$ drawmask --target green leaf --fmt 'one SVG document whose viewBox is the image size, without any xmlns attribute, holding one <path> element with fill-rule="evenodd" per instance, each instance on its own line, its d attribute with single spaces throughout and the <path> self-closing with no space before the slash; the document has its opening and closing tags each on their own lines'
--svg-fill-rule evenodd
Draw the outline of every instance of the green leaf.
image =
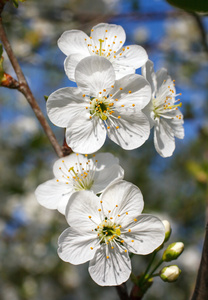
<svg viewBox="0 0 208 300">
<path fill-rule="evenodd" d="M 208 12 L 208 1 L 206 0 L 166 0 L 168 3 L 179 8 L 190 11 L 203 12 Z"/>
<path fill-rule="evenodd" d="M 18 0 L 12 0 L 13 4 L 17 9 L 18 7 Z"/>
</svg>

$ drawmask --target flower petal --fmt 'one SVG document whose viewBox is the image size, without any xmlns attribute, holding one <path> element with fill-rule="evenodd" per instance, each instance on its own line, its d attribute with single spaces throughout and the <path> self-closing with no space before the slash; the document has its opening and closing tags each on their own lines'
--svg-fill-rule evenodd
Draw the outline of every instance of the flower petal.
<svg viewBox="0 0 208 300">
<path fill-rule="evenodd" d="M 148 139 L 150 132 L 150 127 L 149 122 L 147 118 L 144 113 L 132 109 L 132 111 L 124 110 L 120 113 L 120 119 L 114 119 L 108 118 L 107 123 L 108 127 L 110 127 L 107 133 L 109 138 L 124 149 L 129 150 L 135 149 L 139 147 Z"/>
<path fill-rule="evenodd" d="M 173 119 L 166 119 L 167 124 L 170 126 L 174 133 L 175 137 L 180 138 L 178 139 L 183 139 L 185 134 L 184 133 L 184 129 L 183 125 L 184 121 L 183 120 L 183 116 L 182 114 L 178 109 L 175 114 Z M 181 119 L 179 119 L 175 116 L 177 115 L 180 115 L 181 117 Z"/>
<path fill-rule="evenodd" d="M 74 153 L 59 159 L 54 163 L 53 170 L 54 176 L 61 182 L 67 183 L 65 182 L 67 181 L 71 181 L 68 179 L 72 179 L 71 173 L 69 172 L 71 167 L 73 167 L 75 172 L 80 173 L 82 173 L 82 171 L 80 167 L 80 163 L 83 164 L 84 164 L 87 162 L 87 158 L 82 155 L 78 155 Z"/>
<path fill-rule="evenodd" d="M 89 118 L 89 114 L 84 116 L 80 115 L 77 119 L 70 120 L 68 124 L 68 128 L 66 130 L 66 141 L 70 148 L 71 147 L 73 151 L 78 153 L 87 154 L 93 153 L 100 149 L 104 143 L 106 138 L 106 130 L 101 119 L 93 117 L 92 119 Z"/>
<path fill-rule="evenodd" d="M 161 245 L 164 240 L 165 236 L 165 229 L 163 224 L 157 217 L 150 215 L 143 214 L 135 218 L 138 220 L 137 221 L 130 224 L 126 227 L 127 230 L 127 228 L 131 230 L 132 231 L 126 233 L 122 235 L 125 242 L 128 245 L 127 248 L 132 253 L 145 255 L 150 253 L 154 251 L 155 249 Z M 125 230 L 125 228 L 122 228 L 122 230 Z"/>
<path fill-rule="evenodd" d="M 71 197 L 70 201 L 67 206 L 65 215 L 68 223 L 71 226 L 75 228 L 79 228 L 79 230 L 93 230 L 100 224 L 101 220 L 100 218 L 98 209 L 100 208 L 100 198 L 96 196 L 93 192 L 89 191 L 80 191 L 75 193 L 71 196 Z"/>
<path fill-rule="evenodd" d="M 43 206 L 49 209 L 58 209 L 63 215 L 65 212 L 65 208 L 73 191 L 72 190 L 68 185 L 67 187 L 64 183 L 58 182 L 57 183 L 56 179 L 52 179 L 38 186 L 35 191 L 35 195 L 37 199 L 38 202 Z"/>
<path fill-rule="evenodd" d="M 100 23 L 92 28 L 91 35 L 92 38 L 95 46 L 99 49 L 100 47 L 100 39 L 104 41 L 102 44 L 102 49 L 106 49 L 106 52 L 110 49 L 117 52 L 122 46 L 125 42 L 126 39 L 126 35 L 124 29 L 119 25 L 110 24 L 104 23 Z M 109 45 L 111 46 L 109 48 L 108 44 Z"/>
<path fill-rule="evenodd" d="M 59 257 L 64 261 L 71 263 L 75 265 L 81 264 L 92 259 L 93 258 L 95 254 L 97 241 L 98 241 L 97 236 L 94 232 L 90 231 L 89 232 L 85 230 L 85 231 L 70 227 L 70 228 L 66 229 L 60 236 L 58 242 L 59 245 L 58 252 Z"/>
<path fill-rule="evenodd" d="M 120 73 L 119 75 L 119 71 L 120 69 L 123 76 L 124 74 L 123 68 L 124 66 L 133 68 L 134 70 L 132 73 L 135 73 L 135 69 L 142 67 L 146 62 L 148 59 L 147 53 L 146 52 L 144 48 L 138 45 L 132 45 L 124 47 L 117 53 L 116 52 L 116 57 L 114 61 L 112 63 L 114 67 L 114 68 L 117 72 L 116 73 L 116 79 L 121 78 Z M 130 73 L 126 73 L 125 75 L 127 74 L 131 74 Z M 128 71 L 129 69 L 125 70 Z"/>
<path fill-rule="evenodd" d="M 151 87 L 152 91 L 152 97 L 156 96 L 155 95 L 156 90 L 157 92 L 157 84 L 156 75 L 154 71 L 154 65 L 152 61 L 148 60 L 144 66 L 142 68 L 142 74 L 146 79 L 149 83 Z"/>
<path fill-rule="evenodd" d="M 67 127 L 68 123 L 69 123 L 70 119 L 77 118 L 81 113 L 86 111 L 86 102 L 81 98 L 83 98 L 79 88 L 68 87 L 66 88 L 62 88 L 56 91 L 50 95 L 47 101 L 46 106 L 49 119 L 56 125 L 60 127 Z"/>
<path fill-rule="evenodd" d="M 114 99 L 118 99 L 118 101 L 114 102 L 115 108 L 120 110 L 122 109 L 121 105 L 124 105 L 125 109 L 122 110 L 126 110 L 128 106 L 129 108 L 130 106 L 132 110 L 132 105 L 138 109 L 142 110 L 141 109 L 145 107 L 149 102 L 151 98 L 151 89 L 147 80 L 142 77 L 142 76 L 136 74 L 132 74 L 124 77 L 119 80 L 116 80 L 113 90 L 111 92 L 113 100 Z"/>
<path fill-rule="evenodd" d="M 127 254 L 123 250 L 123 253 L 117 246 L 112 250 L 110 246 L 108 246 L 101 244 L 101 246 L 96 252 L 94 258 L 90 262 L 89 267 L 89 271 L 90 275 L 95 282 L 99 285 L 104 286 L 112 286 L 119 285 L 128 280 L 131 272 L 131 261 Z M 107 253 L 109 257 L 107 260 Z M 108 248 L 108 253 L 107 250 L 107 246 Z"/>
<path fill-rule="evenodd" d="M 107 187 L 101 196 L 101 200 L 103 201 L 103 206 L 105 214 L 108 215 L 110 210 L 111 212 L 110 217 L 113 217 L 113 221 L 118 223 L 122 225 L 122 227 L 129 223 L 137 216 L 142 212 L 144 204 L 143 201 L 143 197 L 139 188 L 131 183 L 122 180 Z"/>
<path fill-rule="evenodd" d="M 156 126 L 154 128 L 154 143 L 156 151 L 163 157 L 170 157 L 175 149 L 175 140 L 174 135 L 172 130 L 167 123 L 163 118 L 160 118 L 160 120 Z"/>
<path fill-rule="evenodd" d="M 75 70 L 75 79 L 78 86 L 84 94 L 91 96 L 97 97 L 99 93 L 102 93 L 104 89 L 106 91 L 104 94 L 108 93 L 115 81 L 115 72 L 112 65 L 108 60 L 103 57 L 95 56 L 85 57 L 81 62 L 79 62 Z"/>
<path fill-rule="evenodd" d="M 63 53 L 68 56 L 69 55 L 73 54 L 78 53 L 85 55 L 89 55 L 88 45 L 90 42 L 90 38 L 83 32 L 79 30 L 68 30 L 70 31 L 65 31 L 61 36 L 58 41 L 58 46 Z"/>
<path fill-rule="evenodd" d="M 70 55 L 65 59 L 64 63 L 64 67 L 67 77 L 68 75 L 69 80 L 75 81 L 75 69 L 77 65 L 81 60 L 90 55 L 87 55 L 79 53 L 75 53 Z"/>
</svg>

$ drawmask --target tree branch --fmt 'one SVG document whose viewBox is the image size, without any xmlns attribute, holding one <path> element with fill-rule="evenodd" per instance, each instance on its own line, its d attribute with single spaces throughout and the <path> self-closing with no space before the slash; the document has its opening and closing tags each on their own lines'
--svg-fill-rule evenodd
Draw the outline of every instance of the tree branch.
<svg viewBox="0 0 208 300">
<path fill-rule="evenodd" d="M 10 44 L 7 38 L 2 22 L 2 18 L 0 15 L 0 38 L 5 49 L 16 74 L 19 82 L 18 90 L 24 95 L 34 112 L 36 116 L 43 128 L 48 138 L 54 149 L 59 157 L 63 157 L 63 152 L 59 144 L 58 143 L 56 138 L 41 110 L 33 95 L 27 82 L 20 66 L 14 54 Z M 0 8 L 0 13 L 1 11 L 1 6 Z"/>
<path fill-rule="evenodd" d="M 203 300 L 208 299 L 208 224 L 207 222 L 203 249 L 202 254 L 200 266 L 198 272 L 196 284 L 194 292 L 191 300 Z"/>
<path fill-rule="evenodd" d="M 131 299 L 129 298 L 126 286 L 126 284 L 124 283 L 118 286 L 116 286 L 116 289 L 118 294 L 120 298 L 120 300 L 127 300 Z"/>
</svg>

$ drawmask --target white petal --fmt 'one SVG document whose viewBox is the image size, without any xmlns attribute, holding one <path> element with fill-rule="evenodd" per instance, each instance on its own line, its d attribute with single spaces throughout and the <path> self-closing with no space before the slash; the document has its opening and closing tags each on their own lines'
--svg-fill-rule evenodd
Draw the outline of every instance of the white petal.
<svg viewBox="0 0 208 300">
<path fill-rule="evenodd" d="M 166 69 L 162 68 L 156 72 L 157 88 L 157 96 L 165 100 L 166 96 L 170 96 L 171 97 L 174 95 L 175 91 L 175 87 L 173 82 L 168 74 Z M 171 92 L 174 91 L 174 93 Z"/>
<path fill-rule="evenodd" d="M 70 148 L 71 147 L 73 151 L 78 153 L 87 154 L 93 153 L 100 149 L 104 143 L 106 138 L 106 130 L 101 119 L 93 117 L 92 119 L 89 118 L 89 114 L 87 115 L 83 115 L 85 116 L 80 115 L 79 118 L 71 120 L 66 131 L 66 141 Z"/>
<path fill-rule="evenodd" d="M 154 143 L 156 151 L 163 157 L 170 157 L 175 149 L 175 140 L 173 132 L 166 122 L 166 121 L 161 118 L 160 119 L 159 124 L 155 126 L 154 131 Z"/>
<path fill-rule="evenodd" d="M 75 81 L 75 69 L 77 65 L 83 58 L 87 57 L 87 55 L 78 53 L 74 53 L 76 54 L 72 54 L 67 57 L 64 62 L 64 67 L 67 77 L 68 75 L 69 80 Z"/>
<path fill-rule="evenodd" d="M 103 191 L 108 185 L 113 183 L 116 179 L 117 180 L 123 179 L 124 175 L 124 171 L 120 166 L 116 165 L 112 165 L 111 167 L 105 168 L 101 171 L 96 171 L 95 174 L 94 179 L 94 183 L 92 187 L 92 190 L 97 194 L 103 192 Z"/>
<path fill-rule="evenodd" d="M 65 209 L 70 197 L 72 193 L 73 192 L 71 188 L 65 184 L 60 182 L 57 182 L 56 179 L 52 179 L 38 186 L 36 190 L 35 189 L 35 194 L 38 202 L 43 206 L 49 209 L 57 209 L 63 214 L 65 213 Z"/>
<path fill-rule="evenodd" d="M 129 223 L 137 216 L 142 212 L 144 204 L 143 201 L 143 197 L 139 188 L 131 183 L 122 180 L 111 185 L 105 190 L 101 196 L 101 200 L 103 201 L 103 207 L 107 215 L 107 211 L 111 211 L 110 217 L 115 218 L 112 220 L 124 226 Z"/>
<path fill-rule="evenodd" d="M 127 248 L 132 253 L 145 255 L 150 253 L 154 251 L 155 249 L 161 245 L 164 240 L 165 234 L 165 229 L 163 224 L 157 217 L 150 215 L 146 215 L 144 214 L 137 217 L 137 221 L 135 223 L 134 221 L 126 227 L 127 231 L 129 230 L 130 228 L 131 232 L 126 232 L 123 238 L 126 244 L 128 245 Z"/>
<path fill-rule="evenodd" d="M 71 263 L 75 265 L 81 264 L 92 259 L 93 258 L 95 254 L 97 241 L 98 241 L 97 236 L 94 232 L 85 230 L 79 230 L 76 228 L 69 227 L 71 228 L 66 229 L 60 236 L 58 242 L 59 246 L 58 250 L 58 254 L 62 260 Z M 92 247 L 93 249 L 90 248 Z"/>
<path fill-rule="evenodd" d="M 95 165 L 96 163 L 96 169 L 99 170 L 104 170 L 106 168 L 110 167 L 115 164 L 119 164 L 119 159 L 112 154 L 110 153 L 97 153 L 92 159 L 94 163 Z"/>
<path fill-rule="evenodd" d="M 116 60 L 112 62 L 112 66 L 113 65 L 116 76 L 117 81 L 118 80 L 122 78 L 127 75 L 134 74 L 136 70 L 135 69 L 134 67 L 128 66 L 121 66 L 118 64 L 116 64 Z"/>
<path fill-rule="evenodd" d="M 79 230 L 83 229 L 84 230 L 93 230 L 100 224 L 101 220 L 100 218 L 98 209 L 100 208 L 100 198 L 96 196 L 93 192 L 89 191 L 79 191 L 81 192 L 77 192 L 72 195 L 70 201 L 67 206 L 65 215 L 68 223 L 70 226 L 78 228 Z"/>
<path fill-rule="evenodd" d="M 62 88 L 56 91 L 50 95 L 48 99 L 46 104 L 48 116 L 51 121 L 56 125 L 60 127 L 67 127 L 68 124 L 70 120 L 71 119 L 79 117 L 81 113 L 86 111 L 86 102 L 81 98 L 83 98 L 79 88 L 68 87 L 66 88 Z"/>
<path fill-rule="evenodd" d="M 115 72 L 112 65 L 108 60 L 103 57 L 95 56 L 91 56 L 85 58 L 79 62 L 75 70 L 75 76 L 76 82 L 78 86 L 82 91 L 84 94 L 96 97 L 98 96 L 99 92 L 103 92 L 104 88 L 106 91 L 104 95 L 108 93 L 115 81 Z"/>
<path fill-rule="evenodd" d="M 69 171 L 70 168 L 74 167 L 75 172 L 82 173 L 79 163 L 84 164 L 87 162 L 87 158 L 82 155 L 78 155 L 74 153 L 59 159 L 54 163 L 53 170 L 54 176 L 60 181 L 66 183 L 67 181 L 71 181 L 68 179 L 72 179 L 71 173 Z M 78 172 L 77 172 L 77 168 L 78 168 Z"/>
<path fill-rule="evenodd" d="M 83 32 L 79 30 L 72 30 L 68 31 L 65 31 L 61 36 L 58 41 L 58 45 L 60 49 L 66 56 L 77 53 L 84 54 L 88 55 L 89 53 L 88 46 L 87 46 L 90 42 L 90 40 L 88 36 Z"/>
<path fill-rule="evenodd" d="M 126 76 L 115 82 L 113 90 L 112 89 L 111 94 L 113 94 L 112 98 L 114 99 L 118 99 L 119 100 L 114 102 L 115 107 L 121 109 L 121 110 L 126 110 L 130 106 L 132 110 L 132 104 L 134 105 L 136 109 L 140 109 L 140 110 L 146 106 L 149 102 L 151 98 L 151 89 L 147 80 L 142 77 L 142 76 L 136 74 L 132 74 Z M 124 105 L 124 109 L 120 105 Z"/>
<path fill-rule="evenodd" d="M 100 41 L 98 40 L 102 39 L 104 41 L 102 44 L 102 49 L 103 49 L 107 50 L 105 52 L 111 48 L 113 53 L 113 50 L 117 52 L 122 46 L 125 42 L 126 38 L 126 35 L 124 29 L 119 25 L 110 24 L 104 23 L 100 23 L 92 28 L 91 36 L 93 40 L 94 44 L 99 50 L 100 46 Z M 107 46 L 110 45 L 110 47 Z"/>
<path fill-rule="evenodd" d="M 122 70 L 124 66 L 130 67 L 134 69 L 134 70 L 138 68 L 139 68 L 145 64 L 148 58 L 146 51 L 141 46 L 137 45 L 132 45 L 122 48 L 116 55 L 116 57 L 113 63 L 114 68 L 117 70 L 118 74 L 118 76 L 116 76 L 117 79 L 119 75 L 119 70 L 120 68 L 123 75 L 124 73 Z M 131 73 L 135 73 L 135 70 L 134 72 Z"/>
<path fill-rule="evenodd" d="M 95 257 L 90 261 L 89 267 L 89 271 L 90 275 L 95 282 L 99 285 L 104 286 L 112 286 L 119 285 L 128 280 L 131 272 L 131 261 L 127 254 L 123 251 L 122 253 L 117 246 L 112 251 L 110 247 L 102 244 L 101 243 L 101 247 L 96 251 Z M 106 247 L 108 247 L 109 257 L 108 259 L 106 258 L 107 254 Z"/>
<path fill-rule="evenodd" d="M 146 78 L 150 85 L 152 90 L 153 98 L 155 94 L 155 93 L 157 90 L 157 84 L 156 75 L 154 71 L 154 65 L 152 61 L 148 60 L 146 64 L 142 67 L 142 75 Z"/>
<path fill-rule="evenodd" d="M 114 119 L 108 118 L 107 124 L 110 128 L 107 132 L 109 138 L 124 149 L 129 150 L 135 149 L 139 147 L 148 139 L 150 132 L 150 127 L 149 122 L 146 116 L 142 112 L 131 109 L 130 112 L 127 109 L 126 111 L 122 110 L 120 113 L 120 119 Z M 118 126 L 120 128 L 115 128 Z"/>
<path fill-rule="evenodd" d="M 175 137 L 180 138 L 178 139 L 183 139 L 184 137 L 183 117 L 182 113 L 178 110 L 177 110 L 175 115 L 173 119 L 166 119 L 167 124 L 170 126 L 174 133 Z M 176 118 L 176 114 L 179 115 L 181 115 L 181 119 Z"/>
</svg>

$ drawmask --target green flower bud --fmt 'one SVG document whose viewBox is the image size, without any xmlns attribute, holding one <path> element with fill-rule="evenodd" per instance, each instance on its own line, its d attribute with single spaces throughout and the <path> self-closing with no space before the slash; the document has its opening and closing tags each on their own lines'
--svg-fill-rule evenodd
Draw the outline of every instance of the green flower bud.
<svg viewBox="0 0 208 300">
<path fill-rule="evenodd" d="M 162 222 L 165 228 L 165 237 L 164 242 L 168 241 L 171 234 L 172 229 L 171 228 L 169 221 L 165 220 L 162 221 Z"/>
<path fill-rule="evenodd" d="M 160 272 L 160 277 L 163 281 L 168 282 L 173 282 L 177 280 L 181 272 L 181 270 L 179 269 L 177 265 L 169 265 L 171 266 L 164 267 Z"/>
<path fill-rule="evenodd" d="M 178 242 L 170 244 L 164 252 L 162 257 L 163 261 L 166 261 L 167 262 L 178 258 L 183 251 L 184 249 L 184 244 L 181 242 Z"/>
</svg>

